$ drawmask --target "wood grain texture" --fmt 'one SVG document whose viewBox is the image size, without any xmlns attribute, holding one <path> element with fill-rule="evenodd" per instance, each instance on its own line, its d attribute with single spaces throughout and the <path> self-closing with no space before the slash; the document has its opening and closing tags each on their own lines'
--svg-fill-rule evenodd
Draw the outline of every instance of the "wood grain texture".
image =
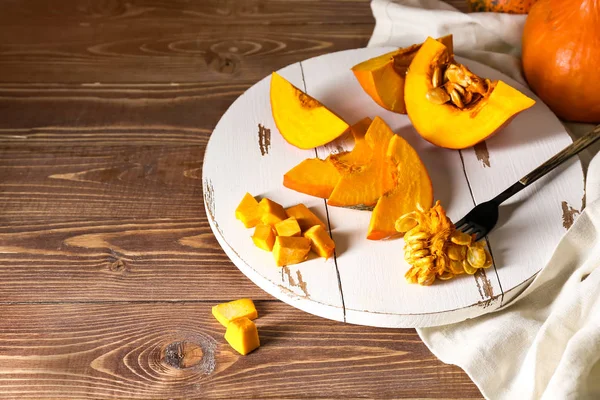
<svg viewBox="0 0 600 400">
<path fill-rule="evenodd" d="M 340 324 L 312 316 L 280 303 L 257 302 L 259 317 L 256 321 L 262 346 L 245 358 L 234 352 L 223 339 L 224 329 L 210 314 L 210 304 L 201 303 L 191 304 L 123 304 L 5 305 L 0 323 L 1 354 L 0 359 L 0 398 L 5 399 L 60 399 L 119 398 L 123 399 L 244 398 L 397 398 L 452 397 L 451 393 L 460 393 L 461 398 L 479 398 L 480 394 L 458 367 L 443 364 L 430 354 L 413 330 L 387 330 Z"/>
<path fill-rule="evenodd" d="M 241 93 L 275 69 L 316 55 L 365 45 L 374 27 L 368 0 L 250 0 L 204 1 L 122 0 L 61 2 L 0 0 L 0 311 L 0 399 L 185 398 L 300 398 L 304 397 L 481 398 L 478 390 L 460 369 L 442 364 L 427 350 L 413 330 L 386 330 L 347 325 L 313 317 L 274 300 L 242 275 L 221 250 L 209 229 L 202 201 L 201 162 L 209 136 L 221 115 Z M 212 304 L 246 295 L 257 300 L 262 347 L 250 357 L 237 357 L 222 339 L 223 329 L 209 316 Z M 452 5 L 464 6 L 462 0 L 451 0 Z"/>
<path fill-rule="evenodd" d="M 293 29 L 286 25 L 255 25 L 213 26 L 203 29 L 193 22 L 157 20 L 134 24 L 119 21 L 107 22 L 96 28 L 78 25 L 42 25 L 44 29 L 34 29 L 30 27 L 0 26 L 0 37 L 14 37 L 12 42 L 2 45 L 0 53 L 0 67 L 3 72 L 0 82 L 28 82 L 33 74 L 37 82 L 83 82 L 87 83 L 106 82 L 113 83 L 202 82 L 250 80 L 256 82 L 269 73 L 299 60 L 342 49 L 364 47 L 374 28 L 369 24 L 345 25 L 335 24 L 317 25 L 306 25 L 301 29 Z"/>
</svg>

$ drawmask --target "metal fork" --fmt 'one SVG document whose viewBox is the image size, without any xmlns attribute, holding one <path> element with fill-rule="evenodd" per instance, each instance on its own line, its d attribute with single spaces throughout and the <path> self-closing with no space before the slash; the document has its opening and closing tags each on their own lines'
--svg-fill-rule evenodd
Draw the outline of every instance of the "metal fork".
<svg viewBox="0 0 600 400">
<path fill-rule="evenodd" d="M 600 125 L 597 125 L 592 131 L 578 139 L 542 164 L 508 188 L 494 198 L 478 205 L 469 212 L 465 217 L 458 221 L 455 225 L 457 229 L 465 233 L 476 235 L 475 241 L 482 239 L 493 229 L 497 222 L 499 213 L 499 205 L 512 196 L 539 179 L 573 156 L 577 154 L 595 142 L 600 138 Z"/>
</svg>

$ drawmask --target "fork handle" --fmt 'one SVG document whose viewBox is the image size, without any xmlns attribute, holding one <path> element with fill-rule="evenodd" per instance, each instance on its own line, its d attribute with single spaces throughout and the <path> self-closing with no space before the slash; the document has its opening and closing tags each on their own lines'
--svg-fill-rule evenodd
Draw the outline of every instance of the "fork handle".
<svg viewBox="0 0 600 400">
<path fill-rule="evenodd" d="M 600 125 L 597 125 L 594 129 L 576 140 L 572 144 L 568 146 L 526 175 L 517 182 L 494 198 L 492 201 L 499 204 L 553 170 L 567 160 L 591 145 L 600 138 Z"/>
</svg>

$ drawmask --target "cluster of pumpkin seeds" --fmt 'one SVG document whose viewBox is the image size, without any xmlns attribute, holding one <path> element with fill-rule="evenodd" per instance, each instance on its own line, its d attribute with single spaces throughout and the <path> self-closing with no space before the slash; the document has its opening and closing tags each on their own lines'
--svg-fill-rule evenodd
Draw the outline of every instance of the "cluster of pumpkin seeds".
<svg viewBox="0 0 600 400">
<path fill-rule="evenodd" d="M 433 67 L 431 82 L 433 87 L 427 92 L 426 96 L 429 101 L 435 104 L 444 104 L 449 102 L 458 108 L 463 109 L 473 105 L 483 98 L 487 96 L 492 89 L 492 85 L 490 79 L 483 79 L 471 72 L 466 66 L 449 61 L 448 65 L 440 64 Z"/>
<path fill-rule="evenodd" d="M 395 226 L 397 231 L 404 234 L 404 258 L 411 266 L 405 277 L 408 282 L 427 286 L 432 284 L 436 279 L 447 280 L 462 274 L 475 274 L 478 269 L 491 267 L 492 263 L 491 255 L 482 242 L 474 242 L 472 236 L 457 230 L 446 214 L 439 201 L 428 211 L 421 209 L 403 215 L 396 221 Z"/>
</svg>

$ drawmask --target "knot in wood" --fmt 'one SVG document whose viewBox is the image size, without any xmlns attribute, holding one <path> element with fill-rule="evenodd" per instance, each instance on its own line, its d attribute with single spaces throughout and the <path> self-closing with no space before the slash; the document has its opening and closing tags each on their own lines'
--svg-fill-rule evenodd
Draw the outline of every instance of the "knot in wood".
<svg viewBox="0 0 600 400">
<path fill-rule="evenodd" d="M 203 360 L 204 353 L 200 345 L 185 341 L 178 341 L 168 344 L 164 349 L 162 359 L 163 363 L 171 367 L 178 369 L 184 369 L 192 367 L 199 364 Z"/>
<path fill-rule="evenodd" d="M 117 259 L 109 262 L 109 270 L 113 272 L 121 273 L 126 272 L 127 268 L 126 265 L 123 260 L 119 259 Z"/>
<path fill-rule="evenodd" d="M 233 75 L 239 68 L 240 61 L 236 57 L 231 54 L 216 53 L 215 55 L 214 52 L 211 58 L 210 56 L 209 66 L 211 69 L 219 73 L 224 74 Z"/>
</svg>

